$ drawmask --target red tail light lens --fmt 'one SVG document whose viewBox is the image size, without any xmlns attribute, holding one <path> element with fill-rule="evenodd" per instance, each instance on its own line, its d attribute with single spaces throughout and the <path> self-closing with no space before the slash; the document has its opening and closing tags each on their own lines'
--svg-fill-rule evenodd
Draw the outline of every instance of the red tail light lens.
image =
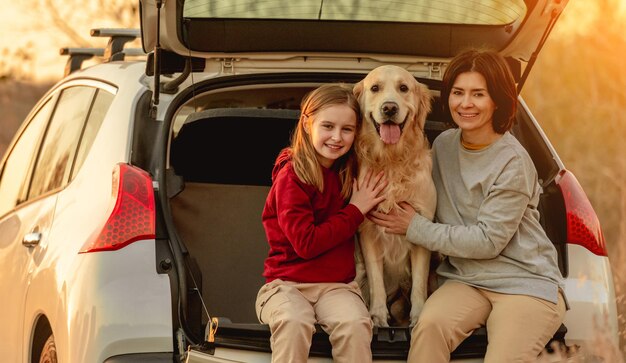
<svg viewBox="0 0 626 363">
<path fill-rule="evenodd" d="M 83 246 L 80 253 L 118 250 L 138 240 L 155 238 L 155 204 L 151 178 L 147 172 L 127 164 L 119 163 L 113 173 L 113 187 L 112 196 L 114 200 L 114 207 L 105 225 L 95 239 L 91 240 Z"/>
<path fill-rule="evenodd" d="M 578 181 L 571 172 L 566 170 L 561 173 L 560 179 L 556 182 L 563 194 L 566 209 L 567 229 L 567 243 L 580 245 L 597 255 L 603 256 L 607 256 L 605 241 L 598 218 L 591 204 Z"/>
</svg>

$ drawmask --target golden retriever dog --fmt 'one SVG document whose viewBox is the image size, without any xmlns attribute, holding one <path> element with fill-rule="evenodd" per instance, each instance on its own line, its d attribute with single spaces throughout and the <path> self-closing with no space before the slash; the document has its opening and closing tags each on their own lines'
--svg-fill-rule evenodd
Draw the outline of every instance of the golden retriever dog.
<svg viewBox="0 0 626 363">
<path fill-rule="evenodd" d="M 386 213 L 403 201 L 409 202 L 421 215 L 433 220 L 436 204 L 436 192 L 431 173 L 432 165 L 429 143 L 424 132 L 426 117 L 431 108 L 431 96 L 426 86 L 420 83 L 406 70 L 398 66 L 384 65 L 374 69 L 354 86 L 354 92 L 360 102 L 363 118 L 363 125 L 355 146 L 359 161 L 359 175 L 363 175 L 367 169 L 375 174 L 382 170 L 389 185 L 385 188 L 386 200 L 377 206 L 377 210 Z M 430 268 L 430 251 L 410 243 L 402 235 L 386 233 L 384 229 L 366 218 L 360 227 L 356 255 L 357 277 L 375 326 L 403 325 L 416 323 L 427 295 L 428 279 Z M 409 298 L 411 307 L 408 315 L 406 303 Z"/>
</svg>

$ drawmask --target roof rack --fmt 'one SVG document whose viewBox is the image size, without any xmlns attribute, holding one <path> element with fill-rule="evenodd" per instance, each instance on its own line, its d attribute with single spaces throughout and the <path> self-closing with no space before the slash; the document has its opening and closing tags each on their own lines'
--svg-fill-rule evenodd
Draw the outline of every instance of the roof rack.
<svg viewBox="0 0 626 363">
<path fill-rule="evenodd" d="M 104 56 L 104 48 L 73 48 L 65 47 L 60 49 L 60 55 L 68 55 L 69 57 L 66 63 L 64 73 L 64 77 L 75 71 L 80 69 L 84 61 L 89 59 L 95 56 Z"/>
<path fill-rule="evenodd" d="M 99 28 L 90 30 L 90 35 L 94 37 L 110 37 L 109 42 L 105 48 L 74 48 L 66 47 L 60 49 L 60 54 L 69 56 L 65 69 L 64 77 L 75 71 L 80 69 L 84 61 L 96 56 L 104 58 L 104 62 L 117 61 L 124 60 L 126 56 L 142 56 L 146 54 L 141 48 L 130 48 L 124 49 L 125 44 L 134 40 L 140 36 L 140 29 L 135 29 Z"/>
<path fill-rule="evenodd" d="M 126 43 L 134 40 L 139 37 L 141 34 L 139 29 L 127 29 L 105 28 L 101 28 L 99 29 L 91 29 L 90 33 L 92 37 L 110 37 L 109 41 L 105 49 L 104 58 L 110 61 L 117 60 L 112 58 L 123 50 Z"/>
</svg>

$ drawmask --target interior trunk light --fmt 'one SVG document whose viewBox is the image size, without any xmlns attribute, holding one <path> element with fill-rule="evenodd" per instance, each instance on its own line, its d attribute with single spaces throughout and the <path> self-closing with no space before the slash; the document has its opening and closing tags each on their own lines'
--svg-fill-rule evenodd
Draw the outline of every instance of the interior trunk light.
<svg viewBox="0 0 626 363">
<path fill-rule="evenodd" d="M 565 204 L 567 225 L 567 243 L 580 245 L 597 255 L 603 256 L 607 256 L 605 240 L 598 218 L 590 202 L 576 178 L 570 171 L 565 170 L 561 174 L 557 184 L 560 188 L 562 192 Z"/>
<path fill-rule="evenodd" d="M 96 237 L 85 244 L 79 253 L 118 250 L 138 240 L 155 238 L 155 203 L 152 185 L 152 180 L 149 174 L 143 170 L 120 162 L 113 171 L 112 205 L 114 206 L 107 221 Z"/>
</svg>

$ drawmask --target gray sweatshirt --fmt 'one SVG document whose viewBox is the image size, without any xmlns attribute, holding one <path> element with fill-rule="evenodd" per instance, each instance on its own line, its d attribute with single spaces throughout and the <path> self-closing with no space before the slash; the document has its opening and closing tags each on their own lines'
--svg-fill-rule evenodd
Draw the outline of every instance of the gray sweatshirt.
<svg viewBox="0 0 626 363">
<path fill-rule="evenodd" d="M 486 148 L 476 151 L 471 151 L 463 148 L 460 141 L 461 129 L 451 129 L 442 133 L 433 143 L 433 176 L 437 191 L 436 224 L 417 214 L 412 220 L 407 232 L 407 239 L 432 251 L 438 251 L 446 256 L 436 271 L 442 277 L 500 293 L 531 295 L 557 304 L 558 288 L 563 288 L 563 278 L 558 268 L 556 250 L 540 225 L 537 207 L 541 190 L 537 180 L 537 173 L 530 157 L 514 136 L 507 132 L 498 140 Z"/>
</svg>

